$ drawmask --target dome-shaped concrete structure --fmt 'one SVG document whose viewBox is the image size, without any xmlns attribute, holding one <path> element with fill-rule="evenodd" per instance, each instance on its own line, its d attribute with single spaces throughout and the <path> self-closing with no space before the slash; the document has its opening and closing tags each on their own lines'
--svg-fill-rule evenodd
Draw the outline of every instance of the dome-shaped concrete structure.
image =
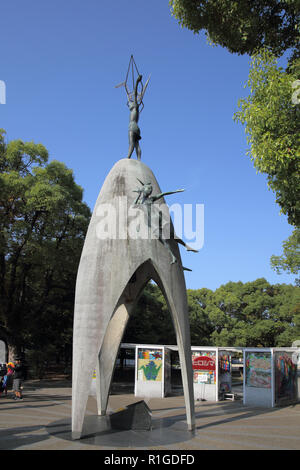
<svg viewBox="0 0 300 470">
<path fill-rule="evenodd" d="M 193 374 L 191 358 L 190 335 L 185 281 L 178 244 L 174 239 L 168 240 L 168 245 L 177 259 L 176 263 L 171 264 L 170 253 L 160 239 L 143 238 L 139 231 L 135 216 L 131 210 L 137 198 L 136 190 L 140 181 L 151 184 L 153 189 L 152 194 L 162 193 L 151 170 L 140 161 L 129 159 L 122 159 L 114 165 L 104 182 L 95 206 L 85 240 L 77 276 L 75 300 L 73 340 L 72 411 L 72 437 L 76 439 L 80 438 L 93 370 L 96 365 L 98 414 L 105 414 L 113 371 L 120 343 L 129 317 L 141 292 L 149 280 L 153 279 L 161 289 L 169 307 L 175 328 L 181 366 L 186 408 L 188 428 L 193 430 L 194 420 Z M 147 207 L 140 203 L 140 214 L 147 213 Z"/>
</svg>

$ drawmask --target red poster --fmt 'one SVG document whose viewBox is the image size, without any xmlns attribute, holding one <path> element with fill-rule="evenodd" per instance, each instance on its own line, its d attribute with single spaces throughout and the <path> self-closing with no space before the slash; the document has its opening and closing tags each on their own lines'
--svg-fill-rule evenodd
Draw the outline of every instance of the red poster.
<svg viewBox="0 0 300 470">
<path fill-rule="evenodd" d="M 207 356 L 199 356 L 193 358 L 193 369 L 196 370 L 204 370 L 215 371 L 215 361 L 211 358 Z"/>
</svg>

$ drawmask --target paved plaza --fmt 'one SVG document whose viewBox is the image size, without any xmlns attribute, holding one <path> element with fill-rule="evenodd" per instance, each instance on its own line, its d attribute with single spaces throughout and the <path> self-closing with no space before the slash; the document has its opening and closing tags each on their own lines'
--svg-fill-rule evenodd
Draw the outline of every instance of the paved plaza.
<svg viewBox="0 0 300 470">
<path fill-rule="evenodd" d="M 65 380 L 29 381 L 24 384 L 24 401 L 14 401 L 12 392 L 6 397 L 0 396 L 0 450 L 9 450 L 138 450 L 184 451 L 209 450 L 300 450 L 300 404 L 282 408 L 264 409 L 245 407 L 241 400 L 216 402 L 195 402 L 196 422 L 196 429 L 194 433 L 187 432 L 184 399 L 181 394 L 161 399 L 153 398 L 146 401 L 152 412 L 153 427 L 151 431 L 125 431 L 111 430 L 106 426 L 107 418 L 96 416 L 96 402 L 94 397 L 89 397 L 84 426 L 84 438 L 79 441 L 71 441 L 71 383 Z M 122 386 L 111 395 L 109 401 L 108 412 L 112 413 L 127 405 L 140 400 L 131 393 L 121 393 Z"/>
</svg>

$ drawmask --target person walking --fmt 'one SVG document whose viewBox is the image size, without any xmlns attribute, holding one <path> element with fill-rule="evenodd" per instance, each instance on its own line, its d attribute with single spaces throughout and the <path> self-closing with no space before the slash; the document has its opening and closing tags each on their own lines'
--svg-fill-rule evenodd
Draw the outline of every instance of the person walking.
<svg viewBox="0 0 300 470">
<path fill-rule="evenodd" d="M 5 396 L 7 396 L 7 393 L 8 389 L 11 389 L 13 380 L 14 366 L 15 365 L 11 362 L 10 362 L 6 364 L 5 363 L 6 371 L 6 372 L 2 380 L 2 388 L 1 392 L 4 392 Z"/>
<path fill-rule="evenodd" d="M 13 379 L 13 391 L 15 392 L 15 396 L 14 399 L 17 400 L 23 400 L 22 391 L 22 385 L 24 378 L 24 368 L 21 362 L 20 358 L 16 358 Z"/>
<path fill-rule="evenodd" d="M 14 365 L 12 362 L 8 362 L 10 363 L 7 363 L 7 372 L 4 378 L 5 394 L 6 397 L 7 395 L 7 391 L 12 389 L 13 379 L 14 369 Z"/>
</svg>

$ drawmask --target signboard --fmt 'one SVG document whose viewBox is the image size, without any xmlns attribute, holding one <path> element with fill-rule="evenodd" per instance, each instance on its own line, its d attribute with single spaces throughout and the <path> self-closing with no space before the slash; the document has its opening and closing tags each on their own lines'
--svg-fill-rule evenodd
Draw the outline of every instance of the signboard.
<svg viewBox="0 0 300 470">
<path fill-rule="evenodd" d="M 154 349 L 138 348 L 138 358 L 137 379 L 140 381 L 155 381 L 160 382 L 162 381 L 163 351 L 158 349 L 158 350 Z"/>
<path fill-rule="evenodd" d="M 297 400 L 297 364 L 293 360 L 292 353 L 282 352 L 275 352 L 275 400 L 277 404 L 286 401 L 290 401 L 292 402 Z"/>
<path fill-rule="evenodd" d="M 194 372 L 194 383 L 211 383 L 211 379 L 209 371 L 208 373 L 202 372 Z"/>
<path fill-rule="evenodd" d="M 201 384 L 199 383 L 210 385 L 214 385 L 216 382 L 216 355 L 215 351 L 205 351 L 192 351 L 192 362 L 193 366 L 194 376 L 193 380 L 195 384 Z"/>
<path fill-rule="evenodd" d="M 271 354 L 267 352 L 246 352 L 246 385 L 250 387 L 263 388 L 271 388 Z"/>
<path fill-rule="evenodd" d="M 222 392 L 230 393 L 231 391 L 232 382 L 231 371 L 231 354 L 227 352 L 220 351 L 219 354 L 219 390 Z"/>
<path fill-rule="evenodd" d="M 215 369 L 215 361 L 211 358 L 207 356 L 196 356 L 198 357 L 193 357 L 193 369 L 196 370 L 203 370 L 214 371 Z"/>
</svg>

